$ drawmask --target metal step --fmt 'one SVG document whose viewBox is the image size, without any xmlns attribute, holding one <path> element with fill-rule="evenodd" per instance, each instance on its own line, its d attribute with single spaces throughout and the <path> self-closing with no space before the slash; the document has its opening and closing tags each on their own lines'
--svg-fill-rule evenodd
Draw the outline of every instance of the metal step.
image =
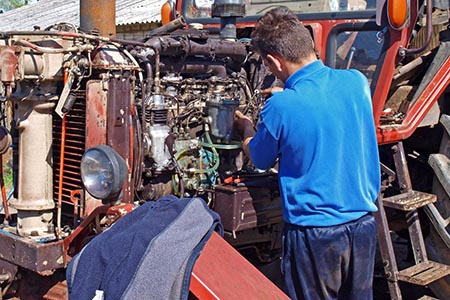
<svg viewBox="0 0 450 300">
<path fill-rule="evenodd" d="M 438 300 L 440 299 L 436 298 L 430 296 L 426 295 L 422 297 L 417 300 Z"/>
<path fill-rule="evenodd" d="M 428 262 L 423 262 L 403 270 L 398 273 L 398 280 L 421 286 L 425 286 L 433 282 L 450 274 L 450 266 L 431 261 L 426 261 Z"/>
<path fill-rule="evenodd" d="M 385 198 L 383 198 L 383 204 L 384 206 L 404 211 L 411 211 L 418 208 L 437 201 L 436 195 L 413 190 L 406 193 L 401 194 Z"/>
</svg>

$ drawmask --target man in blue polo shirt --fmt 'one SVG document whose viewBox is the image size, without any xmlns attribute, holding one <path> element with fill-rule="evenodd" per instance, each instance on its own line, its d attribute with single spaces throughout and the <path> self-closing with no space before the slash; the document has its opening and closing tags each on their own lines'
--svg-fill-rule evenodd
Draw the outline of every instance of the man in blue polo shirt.
<svg viewBox="0 0 450 300">
<path fill-rule="evenodd" d="M 242 134 L 244 150 L 258 169 L 269 169 L 279 159 L 279 180 L 284 218 L 282 270 L 286 291 L 292 299 L 316 300 L 320 299 L 363 300 L 372 300 L 372 281 L 376 240 L 376 223 L 371 213 L 377 210 L 375 203 L 380 187 L 380 173 L 378 149 L 372 111 L 370 91 L 367 80 L 362 73 L 355 70 L 335 70 L 324 65 L 315 55 L 314 46 L 310 33 L 299 21 L 295 14 L 285 9 L 274 9 L 259 19 L 252 35 L 252 42 L 271 72 L 284 82 L 284 91 L 274 93 L 267 101 L 261 112 L 256 134 L 250 121 L 241 116 L 236 130 Z"/>
</svg>

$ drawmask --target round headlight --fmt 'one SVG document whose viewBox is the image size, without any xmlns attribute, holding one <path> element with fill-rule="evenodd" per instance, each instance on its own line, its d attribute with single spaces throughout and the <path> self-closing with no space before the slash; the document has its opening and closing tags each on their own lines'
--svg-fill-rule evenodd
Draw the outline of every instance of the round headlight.
<svg viewBox="0 0 450 300">
<path fill-rule="evenodd" d="M 121 190 L 127 174 L 127 166 L 125 160 L 113 149 L 109 146 L 105 145 L 101 145 L 88 149 L 84 154 L 81 161 L 81 176 L 83 184 L 88 193 L 94 197 L 100 199 L 108 199 L 118 196 Z"/>
</svg>

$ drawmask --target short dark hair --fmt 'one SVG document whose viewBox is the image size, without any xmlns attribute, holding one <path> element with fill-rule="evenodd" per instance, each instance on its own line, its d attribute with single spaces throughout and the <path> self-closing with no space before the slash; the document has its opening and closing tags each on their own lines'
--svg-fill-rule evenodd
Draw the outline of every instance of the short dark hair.
<svg viewBox="0 0 450 300">
<path fill-rule="evenodd" d="M 252 44 L 261 55 L 265 57 L 268 54 L 277 55 L 291 62 L 297 62 L 315 52 L 312 36 L 307 28 L 302 24 L 294 13 L 285 8 L 276 8 L 271 10 L 261 17 L 257 22 L 254 30 L 251 35 L 252 40 Z"/>
</svg>

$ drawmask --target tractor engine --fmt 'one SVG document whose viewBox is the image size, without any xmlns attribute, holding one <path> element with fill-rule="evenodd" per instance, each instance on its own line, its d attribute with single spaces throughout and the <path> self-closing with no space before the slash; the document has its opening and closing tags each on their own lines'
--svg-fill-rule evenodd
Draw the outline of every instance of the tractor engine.
<svg viewBox="0 0 450 300">
<path fill-rule="evenodd" d="M 144 44 L 151 46 L 149 53 L 140 49 L 131 51 L 141 60 L 146 72 L 145 84 L 153 86 L 152 91 L 143 98 L 140 111 L 142 115 L 143 132 L 144 186 L 147 198 L 159 197 L 161 188 L 164 184 L 157 177 L 170 179 L 172 191 L 180 195 L 197 195 L 213 188 L 222 175 L 235 171 L 241 166 L 236 166 L 235 161 L 240 148 L 239 143 L 232 141 L 232 126 L 235 112 L 240 106 L 244 108 L 251 99 L 250 87 L 247 82 L 245 72 L 241 67 L 247 56 L 246 47 L 240 43 L 208 38 L 208 34 L 195 29 L 179 30 L 178 35 L 151 37 Z M 145 186 L 146 181 L 153 183 L 149 186 Z M 154 69 L 155 61 L 158 67 Z"/>
</svg>

